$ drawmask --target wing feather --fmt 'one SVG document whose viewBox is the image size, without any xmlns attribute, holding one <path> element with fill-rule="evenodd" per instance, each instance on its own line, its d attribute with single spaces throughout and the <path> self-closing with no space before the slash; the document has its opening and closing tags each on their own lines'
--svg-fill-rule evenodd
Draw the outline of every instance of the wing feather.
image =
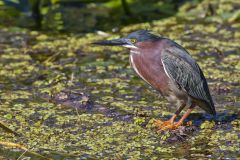
<svg viewBox="0 0 240 160">
<path fill-rule="evenodd" d="M 185 50 L 177 45 L 173 45 L 173 46 L 167 48 L 162 51 L 161 58 L 165 71 L 169 77 L 171 79 L 174 81 L 182 88 L 186 91 L 188 95 L 192 96 L 192 97 L 202 101 L 208 105 L 200 106 L 202 108 L 209 113 L 214 114 L 215 114 L 215 109 L 208 87 L 207 82 L 201 70 L 198 65 Z"/>
</svg>

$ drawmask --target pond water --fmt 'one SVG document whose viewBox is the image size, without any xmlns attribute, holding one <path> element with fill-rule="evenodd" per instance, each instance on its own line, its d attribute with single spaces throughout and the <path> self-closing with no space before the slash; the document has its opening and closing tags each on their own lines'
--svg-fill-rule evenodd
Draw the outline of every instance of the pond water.
<svg viewBox="0 0 240 160">
<path fill-rule="evenodd" d="M 190 14 L 178 15 L 168 18 L 154 21 L 150 24 L 144 23 L 124 27 L 119 34 L 107 33 L 107 37 L 96 33 L 80 34 L 52 34 L 15 28 L 0 28 L 0 121 L 19 135 L 9 133 L 0 128 L 0 142 L 10 142 L 24 146 L 29 150 L 21 158 L 31 157 L 35 159 L 152 159 L 168 159 L 172 158 L 195 159 L 236 159 L 240 157 L 239 143 L 240 103 L 240 25 L 238 21 L 229 22 L 217 20 L 219 15 L 208 18 L 197 18 Z M 217 116 L 213 117 L 200 109 L 196 109 L 187 120 L 194 123 L 190 126 L 185 125 L 176 130 L 157 133 L 153 125 L 154 119 L 167 120 L 177 108 L 174 104 L 170 104 L 136 75 L 129 65 L 129 51 L 118 47 L 105 47 L 93 46 L 91 43 L 97 40 L 108 39 L 124 35 L 132 31 L 146 27 L 150 27 L 154 32 L 174 40 L 185 47 L 198 63 L 206 76 L 216 106 Z M 13 149 L 7 144 L 0 148 L 0 159 L 16 159 L 25 151 L 19 148 Z"/>
</svg>

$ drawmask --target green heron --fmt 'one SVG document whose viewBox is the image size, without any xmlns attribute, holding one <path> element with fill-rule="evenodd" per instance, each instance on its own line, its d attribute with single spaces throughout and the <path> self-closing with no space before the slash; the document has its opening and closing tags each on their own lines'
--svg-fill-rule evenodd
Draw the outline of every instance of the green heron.
<svg viewBox="0 0 240 160">
<path fill-rule="evenodd" d="M 122 46 L 130 49 L 130 62 L 135 71 L 140 77 L 154 88 L 159 91 L 162 96 L 166 97 L 169 102 L 176 103 L 178 108 L 174 115 L 167 121 L 163 122 L 159 120 L 154 122 L 159 130 L 170 129 L 174 129 L 182 125 L 183 121 L 187 118 L 196 105 L 198 106 L 210 114 L 216 115 L 214 104 L 210 95 L 207 82 L 199 66 L 196 62 L 185 49 L 175 42 L 169 39 L 158 36 L 153 34 L 147 30 L 140 30 L 131 33 L 125 37 L 112 40 L 105 40 L 96 42 L 93 44 L 112 46 Z M 176 118 L 185 107 L 189 108 L 178 122 L 174 122 Z"/>
</svg>

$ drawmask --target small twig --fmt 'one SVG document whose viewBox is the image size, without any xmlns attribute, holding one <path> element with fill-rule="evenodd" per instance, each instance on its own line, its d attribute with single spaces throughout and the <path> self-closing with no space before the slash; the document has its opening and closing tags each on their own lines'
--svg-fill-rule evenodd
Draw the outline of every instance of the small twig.
<svg viewBox="0 0 240 160">
<path fill-rule="evenodd" d="M 21 160 L 20 159 L 24 154 L 28 153 L 32 155 L 34 155 L 40 157 L 44 159 L 49 159 L 49 158 L 42 156 L 42 155 L 35 152 L 29 151 L 29 149 L 24 146 L 23 145 L 11 142 L 8 142 L 0 141 L 0 145 L 6 146 L 7 147 L 16 148 L 24 150 L 24 152 L 19 156 L 17 160 Z"/>
<path fill-rule="evenodd" d="M 9 142 L 0 141 L 0 145 L 1 145 L 14 148 L 18 148 L 24 150 L 28 150 L 26 147 L 20 144 Z"/>
<path fill-rule="evenodd" d="M 82 92 L 78 92 L 73 90 L 62 90 L 64 91 L 60 91 L 68 94 L 72 94 L 71 93 L 73 94 L 82 95 L 84 94 Z"/>
<path fill-rule="evenodd" d="M 79 115 L 78 109 L 79 108 L 75 107 L 77 113 L 78 119 L 79 124 L 80 122 L 80 113 Z"/>
<path fill-rule="evenodd" d="M 5 125 L 4 124 L 4 123 L 0 121 L 0 128 L 4 129 L 6 132 L 11 133 L 17 136 L 18 136 L 18 133 L 17 133 L 9 128 Z"/>
<path fill-rule="evenodd" d="M 17 160 L 21 160 L 20 159 L 26 152 L 28 152 L 28 149 L 24 151 L 17 159 Z"/>
<path fill-rule="evenodd" d="M 47 58 L 43 63 L 45 64 L 46 63 L 51 61 L 63 52 L 56 52 L 56 53 Z"/>
</svg>

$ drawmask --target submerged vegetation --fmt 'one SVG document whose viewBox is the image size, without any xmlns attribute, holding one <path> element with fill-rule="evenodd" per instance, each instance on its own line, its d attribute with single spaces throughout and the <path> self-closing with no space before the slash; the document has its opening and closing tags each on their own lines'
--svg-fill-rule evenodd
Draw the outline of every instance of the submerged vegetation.
<svg viewBox="0 0 240 160">
<path fill-rule="evenodd" d="M 36 31 L 15 27 L 0 27 L 0 125 L 7 126 L 11 131 L 0 127 L 0 159 L 14 159 L 28 157 L 35 159 L 142 159 L 178 158 L 193 159 L 199 158 L 204 159 L 236 159 L 240 157 L 240 116 L 240 49 L 239 45 L 240 39 L 240 3 L 233 0 L 214 1 L 204 0 L 198 3 L 196 1 L 183 3 L 176 13 L 162 19 L 126 25 L 120 28 L 118 33 L 101 31 L 85 33 L 63 33 Z M 157 133 L 152 124 L 155 119 L 168 119 L 176 109 L 175 105 L 170 104 L 135 74 L 129 65 L 128 58 L 129 54 L 127 50 L 117 47 L 100 47 L 91 45 L 93 41 L 111 38 L 126 34 L 135 30 L 149 28 L 156 33 L 174 40 L 185 47 L 196 60 L 201 67 L 208 81 L 211 93 L 215 102 L 217 113 L 215 118 L 198 109 L 187 119 L 193 123 L 190 127 L 186 124 L 177 130 L 170 132 Z"/>
</svg>

